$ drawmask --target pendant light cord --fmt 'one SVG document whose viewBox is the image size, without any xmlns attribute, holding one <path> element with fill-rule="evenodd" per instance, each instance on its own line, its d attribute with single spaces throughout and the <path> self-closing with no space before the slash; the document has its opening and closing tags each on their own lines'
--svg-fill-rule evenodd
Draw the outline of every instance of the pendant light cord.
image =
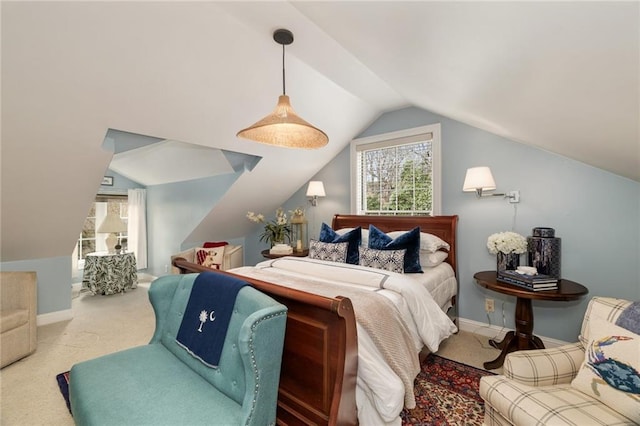
<svg viewBox="0 0 640 426">
<path fill-rule="evenodd" d="M 282 70 L 283 90 L 283 95 L 286 95 L 285 76 L 285 46 L 286 45 L 282 44 L 283 53 L 282 60 Z"/>
</svg>

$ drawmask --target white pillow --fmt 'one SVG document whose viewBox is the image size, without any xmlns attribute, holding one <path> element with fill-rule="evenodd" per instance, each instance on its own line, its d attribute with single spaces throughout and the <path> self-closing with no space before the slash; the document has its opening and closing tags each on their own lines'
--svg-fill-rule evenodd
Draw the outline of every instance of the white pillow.
<svg viewBox="0 0 640 426">
<path fill-rule="evenodd" d="M 422 267 L 431 268 L 439 265 L 445 261 L 448 257 L 448 253 L 444 251 L 436 251 L 434 254 L 426 250 L 420 250 L 420 263 Z"/>
<path fill-rule="evenodd" d="M 450 245 L 446 242 L 440 238 L 430 233 L 420 232 L 420 250 L 424 250 L 433 253 L 441 249 L 450 250 Z M 389 236 L 394 239 L 408 231 L 393 231 L 386 234 Z"/>
<path fill-rule="evenodd" d="M 420 235 L 420 250 L 431 253 L 435 253 L 442 249 L 446 250 L 450 250 L 450 245 L 439 237 L 429 233 L 421 232 Z M 362 229 L 362 234 L 361 247 L 368 247 L 369 231 L 368 229 Z M 393 231 L 386 234 L 389 236 L 394 239 L 408 231 Z M 338 235 L 343 235 L 355 228 L 343 228 L 335 231 Z"/>
<path fill-rule="evenodd" d="M 369 231 L 368 229 L 362 229 L 361 232 L 361 242 L 360 246 L 363 247 L 368 247 Z M 341 235 L 343 235 L 356 228 L 341 228 L 343 229 L 335 230 L 336 234 Z"/>
<path fill-rule="evenodd" d="M 598 318 L 591 318 L 589 324 L 589 333 L 590 339 L 585 351 L 585 359 L 575 379 L 571 382 L 571 386 L 592 397 L 599 400 L 604 404 L 640 425 L 640 336 L 634 333 L 605 320 Z"/>
</svg>

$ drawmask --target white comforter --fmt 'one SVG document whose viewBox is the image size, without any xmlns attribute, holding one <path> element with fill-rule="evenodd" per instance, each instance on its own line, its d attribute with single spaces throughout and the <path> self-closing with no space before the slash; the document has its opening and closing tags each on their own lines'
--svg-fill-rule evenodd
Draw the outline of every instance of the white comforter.
<svg viewBox="0 0 640 426">
<path fill-rule="evenodd" d="M 313 292 L 306 283 L 310 282 L 317 284 L 322 282 L 342 285 L 353 288 L 375 291 L 391 300 L 397 308 L 400 315 L 410 330 L 416 355 L 425 346 L 433 352 L 437 351 L 440 343 L 458 329 L 433 299 L 427 290 L 405 275 L 366 267 L 295 257 L 285 257 L 279 259 L 262 262 L 254 267 L 233 268 L 232 272 L 304 291 Z M 401 380 L 388 365 L 366 330 L 358 325 L 358 372 L 356 394 L 356 401 L 358 408 L 358 418 L 361 425 L 397 425 L 401 424 L 399 415 L 404 406 L 405 389 Z M 335 294 L 326 294 L 326 290 L 321 294 L 333 297 L 340 295 L 339 287 L 329 286 Z"/>
</svg>

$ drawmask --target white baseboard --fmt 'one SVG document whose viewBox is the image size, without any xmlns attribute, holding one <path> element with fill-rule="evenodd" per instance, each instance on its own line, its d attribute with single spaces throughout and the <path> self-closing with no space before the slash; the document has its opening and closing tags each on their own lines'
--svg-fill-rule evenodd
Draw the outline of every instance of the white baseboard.
<svg viewBox="0 0 640 426">
<path fill-rule="evenodd" d="M 501 340 L 512 329 L 510 329 L 495 325 L 489 325 L 489 324 L 463 318 L 458 318 L 458 326 L 460 330 L 484 336 Z M 564 341 L 542 336 L 538 336 L 547 348 L 557 347 L 569 343 Z"/>
<path fill-rule="evenodd" d="M 156 279 L 157 277 L 153 275 L 146 273 L 138 273 L 138 281 L 152 281 Z"/>
<path fill-rule="evenodd" d="M 37 326 L 41 326 L 63 321 L 69 320 L 73 319 L 73 314 L 72 309 L 66 309 L 68 310 L 57 311 L 49 313 L 37 315 Z"/>
</svg>

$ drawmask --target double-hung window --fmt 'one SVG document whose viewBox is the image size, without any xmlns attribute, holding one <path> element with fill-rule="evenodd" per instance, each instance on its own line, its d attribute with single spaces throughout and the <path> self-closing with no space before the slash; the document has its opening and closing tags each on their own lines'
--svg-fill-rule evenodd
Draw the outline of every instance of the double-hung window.
<svg viewBox="0 0 640 426">
<path fill-rule="evenodd" d="M 76 255 L 80 265 L 88 253 L 99 251 L 106 251 L 106 245 L 104 241 L 107 235 L 98 233 L 97 230 L 102 222 L 109 213 L 118 215 L 126 224 L 128 219 L 128 199 L 126 195 L 98 195 L 89 212 L 86 219 L 81 233 L 77 243 Z M 117 233 L 118 242 L 116 243 L 126 247 L 127 241 L 127 231 Z"/>
<path fill-rule="evenodd" d="M 352 140 L 351 150 L 352 211 L 358 214 L 383 215 L 437 215 L 441 213 L 440 178 L 440 125 L 436 124 Z"/>
</svg>

